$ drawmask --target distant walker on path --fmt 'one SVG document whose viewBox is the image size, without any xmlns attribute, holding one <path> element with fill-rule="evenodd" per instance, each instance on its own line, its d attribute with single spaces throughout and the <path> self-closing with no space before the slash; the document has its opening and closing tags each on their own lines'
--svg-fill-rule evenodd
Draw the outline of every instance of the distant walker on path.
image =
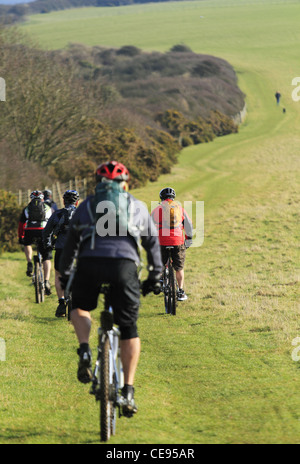
<svg viewBox="0 0 300 464">
<path fill-rule="evenodd" d="M 275 97 L 276 99 L 277 105 L 279 105 L 281 96 L 281 95 L 278 91 L 275 93 Z"/>
</svg>

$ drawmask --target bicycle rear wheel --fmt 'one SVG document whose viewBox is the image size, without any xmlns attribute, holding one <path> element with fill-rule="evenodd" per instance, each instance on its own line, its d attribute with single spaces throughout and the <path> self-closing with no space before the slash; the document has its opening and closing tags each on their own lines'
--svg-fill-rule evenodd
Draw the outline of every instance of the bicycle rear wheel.
<svg viewBox="0 0 300 464">
<path fill-rule="evenodd" d="M 169 268 L 169 284 L 170 292 L 168 304 L 169 306 L 169 314 L 176 315 L 177 298 L 176 291 L 176 281 L 175 272 L 173 267 L 170 263 Z"/>
<path fill-rule="evenodd" d="M 101 353 L 100 372 L 100 433 L 101 441 L 108 441 L 111 435 L 114 412 L 114 407 L 112 402 L 110 399 L 110 345 L 109 338 L 110 337 L 106 336 L 102 349 Z"/>
<path fill-rule="evenodd" d="M 165 310 L 166 314 L 169 314 L 169 302 L 170 296 L 169 277 L 169 270 L 168 266 L 165 266 L 163 277 L 163 282 L 164 296 L 164 300 Z"/>
<path fill-rule="evenodd" d="M 44 291 L 43 272 L 42 265 L 39 260 L 38 256 L 34 256 L 34 277 L 35 295 L 36 303 L 38 304 L 44 301 Z"/>
<path fill-rule="evenodd" d="M 45 296 L 44 278 L 43 267 L 43 266 L 40 262 L 40 271 L 39 286 L 40 296 L 41 302 L 44 302 Z"/>
</svg>

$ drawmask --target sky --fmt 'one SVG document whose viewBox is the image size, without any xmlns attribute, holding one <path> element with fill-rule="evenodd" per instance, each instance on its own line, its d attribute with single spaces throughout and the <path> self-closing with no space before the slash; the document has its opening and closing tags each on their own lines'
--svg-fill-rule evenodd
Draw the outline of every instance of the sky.
<svg viewBox="0 0 300 464">
<path fill-rule="evenodd" d="M 33 1 L 35 0 L 0 0 L 0 5 L 13 5 L 23 3 L 28 3 Z"/>
</svg>

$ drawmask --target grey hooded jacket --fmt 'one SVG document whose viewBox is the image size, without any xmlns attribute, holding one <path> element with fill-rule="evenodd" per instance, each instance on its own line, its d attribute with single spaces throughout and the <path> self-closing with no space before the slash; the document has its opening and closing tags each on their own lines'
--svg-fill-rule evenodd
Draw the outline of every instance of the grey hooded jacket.
<svg viewBox="0 0 300 464">
<path fill-rule="evenodd" d="M 138 264 L 140 263 L 139 242 L 146 251 L 149 271 L 159 275 L 163 268 L 160 247 L 157 234 L 157 230 L 150 215 L 145 205 L 128 193 L 128 200 L 132 213 L 130 217 L 128 231 L 121 236 L 116 234 L 114 226 L 104 229 L 104 222 L 99 222 L 95 229 L 91 215 L 91 205 L 94 197 L 90 196 L 78 207 L 71 221 L 69 230 L 66 239 L 60 262 L 60 273 L 64 275 L 68 274 L 76 255 L 80 259 L 86 257 L 93 257 L 118 259 L 130 259 Z M 108 218 L 106 225 L 110 222 Z"/>
</svg>

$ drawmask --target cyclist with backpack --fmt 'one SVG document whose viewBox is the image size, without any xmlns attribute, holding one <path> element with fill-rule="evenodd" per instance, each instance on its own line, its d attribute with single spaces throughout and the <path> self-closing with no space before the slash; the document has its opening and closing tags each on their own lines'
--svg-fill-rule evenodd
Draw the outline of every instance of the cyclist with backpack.
<svg viewBox="0 0 300 464">
<path fill-rule="evenodd" d="M 123 415 L 130 416 L 137 411 L 134 396 L 134 378 L 140 355 L 140 340 L 137 328 L 137 323 L 140 300 L 140 287 L 138 268 L 140 262 L 139 243 L 146 249 L 149 274 L 142 287 L 144 296 L 152 291 L 159 290 L 162 267 L 160 250 L 156 229 L 145 205 L 128 193 L 129 172 L 123 164 L 114 161 L 100 164 L 96 171 L 96 186 L 95 195 L 88 197 L 77 209 L 71 222 L 60 263 L 60 271 L 62 275 L 62 282 L 65 287 L 76 252 L 78 256 L 77 269 L 72 288 L 72 305 L 71 318 L 80 346 L 78 350 L 79 360 L 77 377 L 80 382 L 87 383 L 92 377 L 91 352 L 89 346 L 89 339 L 91 327 L 91 317 L 90 312 L 96 308 L 101 283 L 109 283 L 112 289 L 112 305 L 114 309 L 114 322 L 119 326 L 121 334 L 121 356 L 124 372 L 124 385 L 122 392 Z"/>
<path fill-rule="evenodd" d="M 161 190 L 160 195 L 161 203 L 154 209 L 151 215 L 154 222 L 158 230 L 163 264 L 167 263 L 168 257 L 168 252 L 165 248 L 172 246 L 171 253 L 174 268 L 176 272 L 176 277 L 178 285 L 178 290 L 177 297 L 178 301 L 183 301 L 188 298 L 184 290 L 184 266 L 186 253 L 186 249 L 190 247 L 192 243 L 193 229 L 192 222 L 187 213 L 177 201 L 175 201 L 176 194 L 174 188 L 166 187 Z"/>
<path fill-rule="evenodd" d="M 54 212 L 48 221 L 43 232 L 43 241 L 46 249 L 50 249 L 55 248 L 55 256 L 54 260 L 55 274 L 55 285 L 59 303 L 55 313 L 56 317 L 66 317 L 66 306 L 64 296 L 64 291 L 61 287 L 60 281 L 59 264 L 62 251 L 64 247 L 65 240 L 69 226 L 70 221 L 74 213 L 75 213 L 79 198 L 79 193 L 75 190 L 67 190 L 63 195 L 64 206 L 65 207 Z"/>
<path fill-rule="evenodd" d="M 51 267 L 52 251 L 45 248 L 43 243 L 42 236 L 43 230 L 52 213 L 50 206 L 44 203 L 44 194 L 40 191 L 36 190 L 30 193 L 31 202 L 23 209 L 20 218 L 18 230 L 19 243 L 24 245 L 24 250 L 27 262 L 27 268 L 26 275 L 30 277 L 33 271 L 32 255 L 33 253 L 32 248 L 32 244 L 37 243 L 38 251 L 42 254 L 45 283 L 45 293 L 50 296 L 51 292 L 50 279 Z"/>
</svg>

